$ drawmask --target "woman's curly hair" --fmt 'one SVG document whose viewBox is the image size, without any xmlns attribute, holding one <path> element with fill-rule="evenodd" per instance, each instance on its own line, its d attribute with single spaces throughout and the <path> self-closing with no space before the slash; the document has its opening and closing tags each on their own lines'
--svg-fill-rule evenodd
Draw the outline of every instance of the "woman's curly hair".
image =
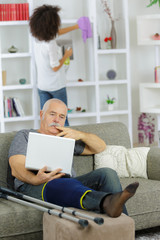
<svg viewBox="0 0 160 240">
<path fill-rule="evenodd" d="M 47 5 L 43 5 L 35 9 L 31 17 L 30 18 L 29 24 L 31 33 L 34 37 L 41 41 L 49 41 L 55 38 L 58 32 L 59 28 L 61 24 L 61 20 L 59 15 L 58 13 L 61 9 L 61 8 L 57 6 Z"/>
</svg>

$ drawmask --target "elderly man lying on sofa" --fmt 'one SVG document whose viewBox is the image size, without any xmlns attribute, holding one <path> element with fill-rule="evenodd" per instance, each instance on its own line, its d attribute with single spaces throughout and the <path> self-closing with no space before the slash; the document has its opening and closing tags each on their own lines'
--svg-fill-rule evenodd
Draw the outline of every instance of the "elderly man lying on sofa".
<svg viewBox="0 0 160 240">
<path fill-rule="evenodd" d="M 75 139 L 76 141 L 74 153 L 77 155 L 89 155 L 102 152 L 106 147 L 106 143 L 95 134 L 87 133 L 63 127 L 64 125 L 67 113 L 67 108 L 64 103 L 57 99 L 52 99 L 47 101 L 40 113 L 41 123 L 39 130 L 22 130 L 17 133 L 11 145 L 9 152 L 9 163 L 11 168 L 12 174 L 15 178 L 14 183 L 15 190 L 19 191 L 27 195 L 41 199 L 42 199 L 41 194 L 46 201 L 59 205 L 69 207 L 75 207 L 95 211 L 103 212 L 112 217 L 118 217 L 123 212 L 127 215 L 127 211 L 124 205 L 126 201 L 134 195 L 139 184 L 136 182 L 129 185 L 122 191 L 119 179 L 115 171 L 108 168 L 102 168 L 78 177 L 65 178 L 65 174 L 60 171 L 63 169 L 56 169 L 48 173 L 45 167 L 36 172 L 25 169 L 25 162 L 28 139 L 29 132 L 34 132 Z"/>
</svg>

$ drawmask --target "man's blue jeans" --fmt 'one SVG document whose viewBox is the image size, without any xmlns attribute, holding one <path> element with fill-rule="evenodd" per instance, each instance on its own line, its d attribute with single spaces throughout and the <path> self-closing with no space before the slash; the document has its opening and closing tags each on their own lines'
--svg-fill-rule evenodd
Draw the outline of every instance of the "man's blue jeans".
<svg viewBox="0 0 160 240">
<path fill-rule="evenodd" d="M 66 88 L 62 88 L 62 89 L 55 91 L 45 91 L 38 89 L 38 93 L 40 98 L 40 106 L 42 110 L 43 106 L 47 100 L 54 98 L 56 98 L 62 101 L 68 106 L 67 101 L 67 93 Z M 66 118 L 65 125 L 65 126 L 69 126 L 68 118 Z"/>
<path fill-rule="evenodd" d="M 83 200 L 83 206 L 88 210 L 96 211 L 98 212 L 102 212 L 102 210 L 100 207 L 101 203 L 104 198 L 105 197 L 110 194 L 119 192 L 123 191 L 118 177 L 116 172 L 113 170 L 109 168 L 102 168 L 93 171 L 84 175 L 75 178 L 78 180 L 84 185 L 95 190 L 86 194 L 85 198 Z M 27 195 L 41 199 L 41 195 L 42 189 L 44 184 L 38 186 L 34 186 L 29 184 L 25 184 L 19 188 L 19 191 Z M 126 209 L 124 205 L 123 211 L 127 216 L 128 214 Z"/>
<path fill-rule="evenodd" d="M 84 185 L 96 191 L 90 192 L 84 197 L 83 203 L 84 207 L 88 210 L 100 211 L 101 213 L 100 204 L 101 202 L 104 198 L 106 196 L 113 193 L 117 193 L 122 191 L 122 189 L 119 178 L 116 172 L 113 170 L 109 168 L 100 168 L 84 175 L 75 178 L 78 180 Z M 128 215 L 126 207 L 124 205 L 123 212 L 127 215 Z"/>
</svg>

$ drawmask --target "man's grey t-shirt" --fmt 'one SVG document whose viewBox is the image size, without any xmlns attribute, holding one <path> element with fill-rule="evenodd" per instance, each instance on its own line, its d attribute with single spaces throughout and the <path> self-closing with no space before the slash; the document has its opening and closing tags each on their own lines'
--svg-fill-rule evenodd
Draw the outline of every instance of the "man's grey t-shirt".
<svg viewBox="0 0 160 240">
<path fill-rule="evenodd" d="M 17 133 L 12 142 L 9 151 L 9 159 L 11 156 L 18 155 L 22 155 L 26 156 L 28 142 L 29 132 L 34 132 L 38 133 L 37 130 L 31 129 L 25 129 L 21 130 Z M 80 155 L 83 151 L 85 147 L 85 143 L 79 140 L 75 142 L 74 155 Z M 19 180 L 16 178 L 15 177 L 14 184 L 15 190 L 19 189 L 17 188 L 19 187 L 24 184 L 24 183 Z M 72 177 L 75 177 L 75 173 L 72 167 Z"/>
</svg>

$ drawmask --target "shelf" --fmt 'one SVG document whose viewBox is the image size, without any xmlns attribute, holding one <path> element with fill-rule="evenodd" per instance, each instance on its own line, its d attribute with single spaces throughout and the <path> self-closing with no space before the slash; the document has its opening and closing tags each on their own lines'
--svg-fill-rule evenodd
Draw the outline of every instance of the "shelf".
<svg viewBox="0 0 160 240">
<path fill-rule="evenodd" d="M 127 53 L 127 50 L 125 49 L 99 49 L 101 50 L 97 50 L 97 52 L 99 55 L 108 54 L 118 54 Z"/>
<path fill-rule="evenodd" d="M 160 21 L 160 15 L 158 14 L 154 14 L 152 15 L 147 15 L 137 16 L 137 41 L 139 45 L 160 45 L 160 40 L 153 40 L 152 37 L 153 36 L 157 33 L 160 34 L 160 27 L 159 29 Z"/>
<path fill-rule="evenodd" d="M 159 106 L 160 98 L 160 83 L 141 83 L 139 86 L 140 104 L 140 112 L 149 113 L 151 113 L 160 114 L 160 104 Z"/>
<path fill-rule="evenodd" d="M 126 80 L 111 80 L 105 79 L 107 80 L 99 80 L 99 85 L 115 85 L 128 84 L 128 81 Z"/>
<path fill-rule="evenodd" d="M 26 90 L 34 88 L 33 87 L 33 85 L 29 84 L 26 84 L 22 85 L 14 85 L 6 86 L 2 86 L 2 90 L 5 91 L 20 90 Z"/>
<path fill-rule="evenodd" d="M 142 88 L 146 88 L 153 89 L 151 88 L 155 89 L 160 88 L 160 83 L 141 83 L 140 86 Z"/>
<path fill-rule="evenodd" d="M 21 58 L 30 57 L 33 55 L 30 53 L 2 53 L 1 56 L 2 59 L 11 58 Z"/>
<path fill-rule="evenodd" d="M 115 115 L 128 115 L 129 114 L 128 110 L 114 110 L 112 111 L 106 111 L 100 112 L 100 116 L 104 116 Z"/>
<path fill-rule="evenodd" d="M 9 26 L 21 26 L 28 25 L 29 21 L 1 21 L 0 24 L 0 28 L 2 26 L 6 26 L 4 27 Z"/>
<path fill-rule="evenodd" d="M 66 86 L 69 87 L 78 87 L 91 86 L 95 86 L 95 82 L 91 82 L 87 81 L 89 82 L 84 81 L 82 82 L 67 82 Z"/>
<path fill-rule="evenodd" d="M 69 113 L 68 116 L 70 118 L 83 118 L 86 117 L 84 118 L 92 117 L 96 117 L 96 112 L 86 112 L 82 113 L 84 112 L 80 112 L 78 113 Z"/>
<path fill-rule="evenodd" d="M 107 76 L 108 71 L 112 70 L 115 71 L 116 75 L 115 79 L 111 81 L 120 80 L 124 80 L 125 78 L 128 82 L 127 69 L 127 54 L 123 53 L 119 54 L 117 52 L 113 54 L 102 54 L 98 55 L 98 62 L 99 76 L 99 80 L 105 80 L 103 79 L 109 80 Z"/>
<path fill-rule="evenodd" d="M 14 117 L 4 118 L 4 122 L 13 122 L 26 121 L 33 121 L 34 120 L 34 116 L 25 116 L 23 117 Z"/>
<path fill-rule="evenodd" d="M 144 110 L 140 112 L 149 113 L 156 114 L 160 114 L 160 104 L 158 108 L 158 106 L 153 106 L 152 108 L 150 107 L 149 109 L 149 107 L 141 109 Z"/>
</svg>

